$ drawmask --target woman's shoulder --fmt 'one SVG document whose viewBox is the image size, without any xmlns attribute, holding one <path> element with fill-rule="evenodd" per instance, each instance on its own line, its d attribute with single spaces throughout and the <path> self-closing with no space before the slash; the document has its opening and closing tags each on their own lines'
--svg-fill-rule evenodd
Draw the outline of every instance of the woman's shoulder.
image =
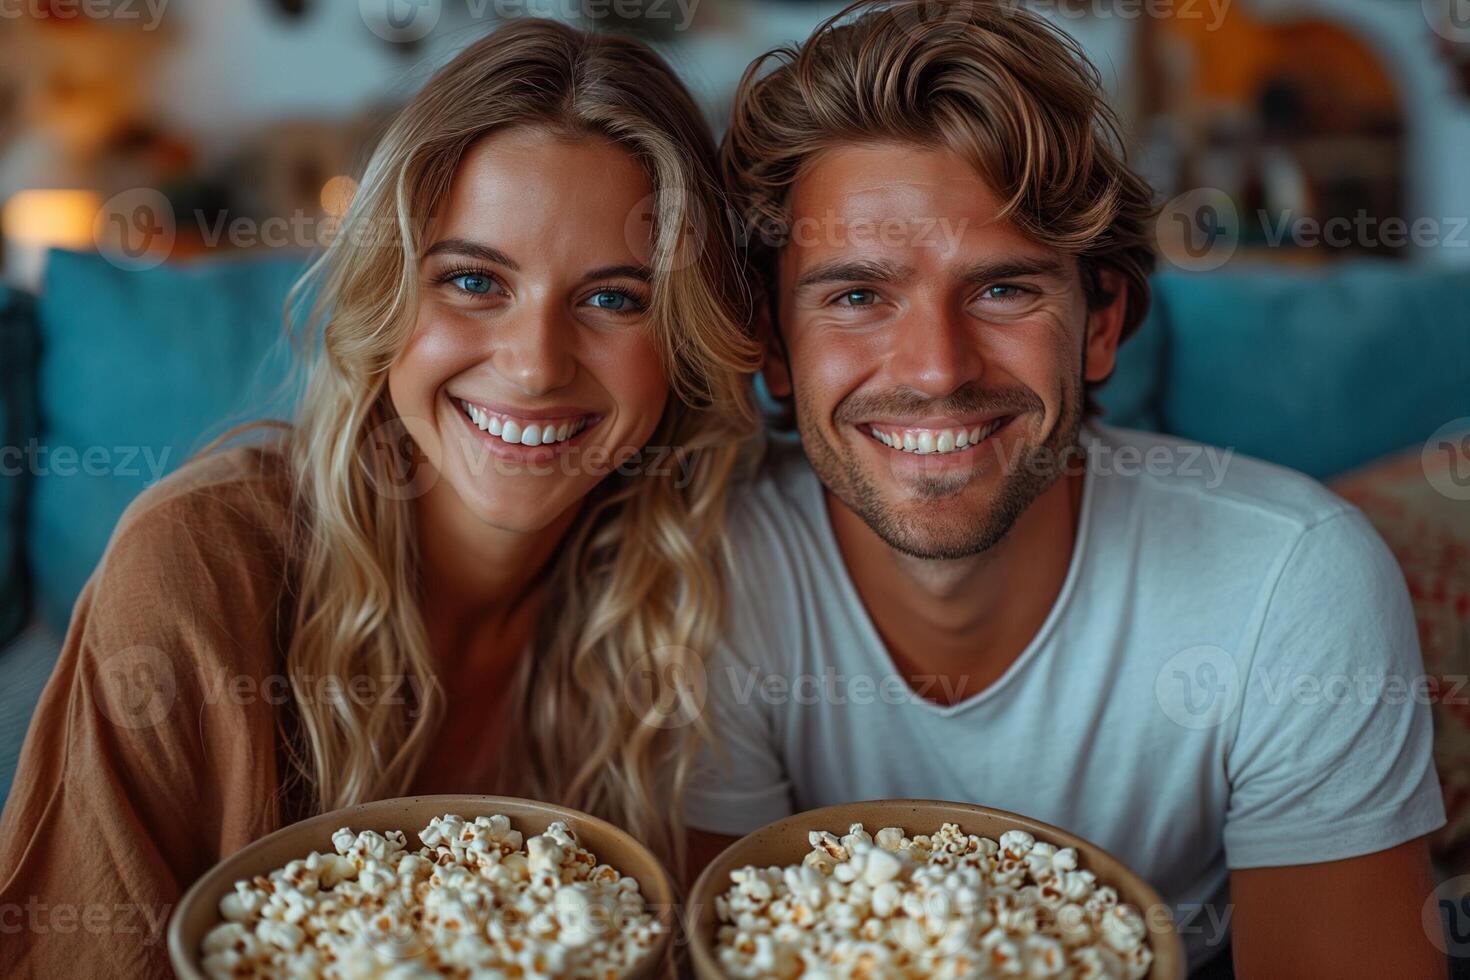
<svg viewBox="0 0 1470 980">
<path fill-rule="evenodd" d="M 262 624 L 276 619 L 291 582 L 292 501 L 290 463 L 283 443 L 217 449 L 197 457 L 135 498 L 119 520 L 99 565 L 84 590 L 78 608 L 93 625 L 116 624 L 122 633 L 146 634 L 187 630 L 237 648 L 248 646 L 240 632 L 259 640 L 267 639 Z"/>
<path fill-rule="evenodd" d="M 113 534 L 109 552 L 121 546 L 178 546 L 183 539 L 218 551 L 238 546 L 248 539 L 271 550 L 284 549 L 291 525 L 292 499 L 290 464 L 283 439 L 204 452 L 143 492 L 126 508 Z"/>
</svg>

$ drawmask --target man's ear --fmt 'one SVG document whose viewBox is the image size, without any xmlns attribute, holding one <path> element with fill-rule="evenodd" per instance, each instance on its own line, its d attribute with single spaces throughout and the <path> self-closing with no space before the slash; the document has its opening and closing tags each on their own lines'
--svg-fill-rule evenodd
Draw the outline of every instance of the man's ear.
<svg viewBox="0 0 1470 980">
<path fill-rule="evenodd" d="M 1088 313 L 1087 336 L 1086 381 L 1096 383 L 1107 379 L 1114 370 L 1129 298 L 1126 280 L 1115 269 L 1103 268 L 1098 271 L 1099 294 L 1109 299 Z"/>
<path fill-rule="evenodd" d="M 788 358 L 784 343 L 774 322 L 769 304 L 762 302 L 757 304 L 755 323 L 756 335 L 761 344 L 763 352 L 762 375 L 767 390 L 772 397 L 782 399 L 790 397 L 793 391 Z"/>
</svg>

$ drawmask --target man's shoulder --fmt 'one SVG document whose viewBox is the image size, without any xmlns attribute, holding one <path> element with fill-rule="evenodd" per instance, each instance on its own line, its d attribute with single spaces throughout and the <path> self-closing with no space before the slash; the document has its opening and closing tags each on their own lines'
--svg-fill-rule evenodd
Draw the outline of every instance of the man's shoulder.
<svg viewBox="0 0 1470 980">
<path fill-rule="evenodd" d="M 813 530 L 816 520 L 825 520 L 821 484 L 807 459 L 800 443 L 794 436 L 773 435 L 768 437 L 754 471 L 732 486 L 729 524 L 732 543 L 749 547 L 787 536 L 799 529 Z"/>
<path fill-rule="evenodd" d="M 1174 514 L 1184 516 L 1196 527 L 1247 525 L 1260 530 L 1272 528 L 1290 537 L 1345 514 L 1354 513 L 1354 508 L 1319 482 L 1294 470 L 1239 453 L 1232 447 L 1221 447 L 1161 434 L 1094 425 L 1089 427 L 1088 447 L 1090 472 L 1112 492 L 1125 497 L 1155 516 Z"/>
</svg>

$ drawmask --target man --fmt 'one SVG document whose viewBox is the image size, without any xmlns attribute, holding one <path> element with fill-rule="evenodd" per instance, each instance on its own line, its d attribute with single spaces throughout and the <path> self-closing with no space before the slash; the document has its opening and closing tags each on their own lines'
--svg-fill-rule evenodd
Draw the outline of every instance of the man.
<svg viewBox="0 0 1470 980">
<path fill-rule="evenodd" d="M 742 83 L 723 153 L 729 192 L 751 238 L 751 273 L 768 298 L 766 382 L 773 396 L 791 401 L 804 455 L 778 447 L 733 514 L 730 642 L 709 664 L 707 718 L 713 734 L 684 806 L 696 864 L 733 838 L 794 811 L 880 796 L 967 800 L 1027 814 L 1087 836 L 1138 869 L 1169 901 L 1196 969 L 1230 948 L 1243 977 L 1431 977 L 1445 972 L 1419 916 L 1432 888 L 1424 836 L 1445 822 L 1431 761 L 1431 722 L 1422 703 L 1387 695 L 1422 672 L 1407 590 L 1391 555 L 1356 511 L 1308 479 L 1265 464 L 1093 423 L 1089 390 L 1111 375 L 1119 342 L 1138 326 L 1148 306 L 1150 190 L 1122 162 L 1094 71 L 1073 44 L 1039 19 L 1003 4 L 918 2 L 859 6 Z M 1301 696 L 1340 677 L 1380 679 L 1338 698 Z"/>
</svg>

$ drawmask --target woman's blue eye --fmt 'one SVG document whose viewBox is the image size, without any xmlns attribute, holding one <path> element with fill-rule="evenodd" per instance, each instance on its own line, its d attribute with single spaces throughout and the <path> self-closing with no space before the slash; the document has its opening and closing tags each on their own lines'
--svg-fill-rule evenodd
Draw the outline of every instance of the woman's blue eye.
<svg viewBox="0 0 1470 980">
<path fill-rule="evenodd" d="M 451 280 L 459 288 L 469 293 L 480 295 L 490 293 L 494 288 L 494 280 L 488 276 L 470 273 L 458 276 Z"/>
<path fill-rule="evenodd" d="M 873 290 L 865 289 L 854 289 L 841 294 L 839 300 L 846 305 L 853 306 L 862 306 L 871 305 L 876 302 L 876 295 Z"/>
<path fill-rule="evenodd" d="M 640 305 L 634 298 L 620 291 L 614 290 L 600 290 L 592 295 L 589 299 L 589 303 L 597 308 L 612 312 L 631 312 L 638 309 Z"/>
</svg>

